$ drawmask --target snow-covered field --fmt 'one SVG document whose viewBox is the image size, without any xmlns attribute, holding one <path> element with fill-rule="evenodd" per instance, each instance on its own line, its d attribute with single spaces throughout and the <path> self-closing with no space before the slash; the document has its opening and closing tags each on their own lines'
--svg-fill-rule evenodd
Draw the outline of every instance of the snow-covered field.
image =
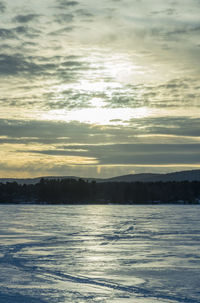
<svg viewBox="0 0 200 303">
<path fill-rule="evenodd" d="M 58 303 L 62 302 L 77 303 L 89 302 L 132 303 L 145 303 L 180 302 L 195 303 L 200 302 L 200 206 L 188 206 L 184 205 L 176 206 L 121 206 L 117 205 L 93 206 L 87 206 L 11 205 L 0 205 L 0 303 L 12 303 Z"/>
</svg>

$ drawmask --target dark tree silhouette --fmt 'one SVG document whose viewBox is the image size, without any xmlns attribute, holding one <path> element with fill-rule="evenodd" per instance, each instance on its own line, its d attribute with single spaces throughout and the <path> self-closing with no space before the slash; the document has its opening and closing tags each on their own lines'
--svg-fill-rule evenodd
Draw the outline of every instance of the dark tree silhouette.
<svg viewBox="0 0 200 303">
<path fill-rule="evenodd" d="M 42 178 L 38 184 L 21 185 L 15 182 L 0 183 L 0 203 L 15 203 L 28 202 L 41 203 L 43 202 L 55 204 L 65 203 L 63 204 L 73 203 L 77 204 L 86 203 L 105 203 L 138 204 L 171 203 L 199 203 L 200 199 L 200 182 L 196 181 L 190 182 L 186 181 L 182 182 L 134 182 L 130 183 L 124 182 L 106 182 L 98 183 L 95 181 L 89 182 L 82 179 L 77 180 L 73 179 L 52 179 Z"/>
</svg>

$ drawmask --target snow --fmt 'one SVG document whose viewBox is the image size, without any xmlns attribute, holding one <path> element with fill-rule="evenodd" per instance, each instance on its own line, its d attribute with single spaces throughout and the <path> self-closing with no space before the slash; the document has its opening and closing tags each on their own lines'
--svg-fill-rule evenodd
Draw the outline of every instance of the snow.
<svg viewBox="0 0 200 303">
<path fill-rule="evenodd" d="M 200 302 L 199 282 L 200 278 L 200 205 L 155 205 L 151 206 L 111 205 L 54 206 L 46 205 L 0 205 L 0 303 L 14 303 L 57 303 L 64 302 L 81 303 L 85 302 L 112 303 L 162 303 L 167 302 L 175 303 L 179 302 L 192 303 Z"/>
</svg>

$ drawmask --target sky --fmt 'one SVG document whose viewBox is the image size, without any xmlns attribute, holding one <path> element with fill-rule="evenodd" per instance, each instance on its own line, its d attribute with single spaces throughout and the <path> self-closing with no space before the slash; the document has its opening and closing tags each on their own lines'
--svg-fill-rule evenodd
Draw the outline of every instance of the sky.
<svg viewBox="0 0 200 303">
<path fill-rule="evenodd" d="M 163 173 L 183 170 L 200 169 L 200 21 L 200 0 L 194 0 L 21 0 L 0 0 L 0 164 L 0 177 L 19 177 L 54 176 L 108 177 L 133 173 Z"/>
</svg>

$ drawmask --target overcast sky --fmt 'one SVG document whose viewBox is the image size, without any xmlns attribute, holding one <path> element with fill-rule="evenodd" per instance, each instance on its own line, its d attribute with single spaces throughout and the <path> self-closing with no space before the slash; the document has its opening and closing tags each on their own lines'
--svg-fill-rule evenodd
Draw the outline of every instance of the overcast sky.
<svg viewBox="0 0 200 303">
<path fill-rule="evenodd" d="M 107 177 L 124 174 L 146 172 L 167 172 L 200 168 L 200 0 L 65 0 L 0 0 L 0 177 L 30 177 L 46 175 L 73 175 L 89 177 Z"/>
</svg>

